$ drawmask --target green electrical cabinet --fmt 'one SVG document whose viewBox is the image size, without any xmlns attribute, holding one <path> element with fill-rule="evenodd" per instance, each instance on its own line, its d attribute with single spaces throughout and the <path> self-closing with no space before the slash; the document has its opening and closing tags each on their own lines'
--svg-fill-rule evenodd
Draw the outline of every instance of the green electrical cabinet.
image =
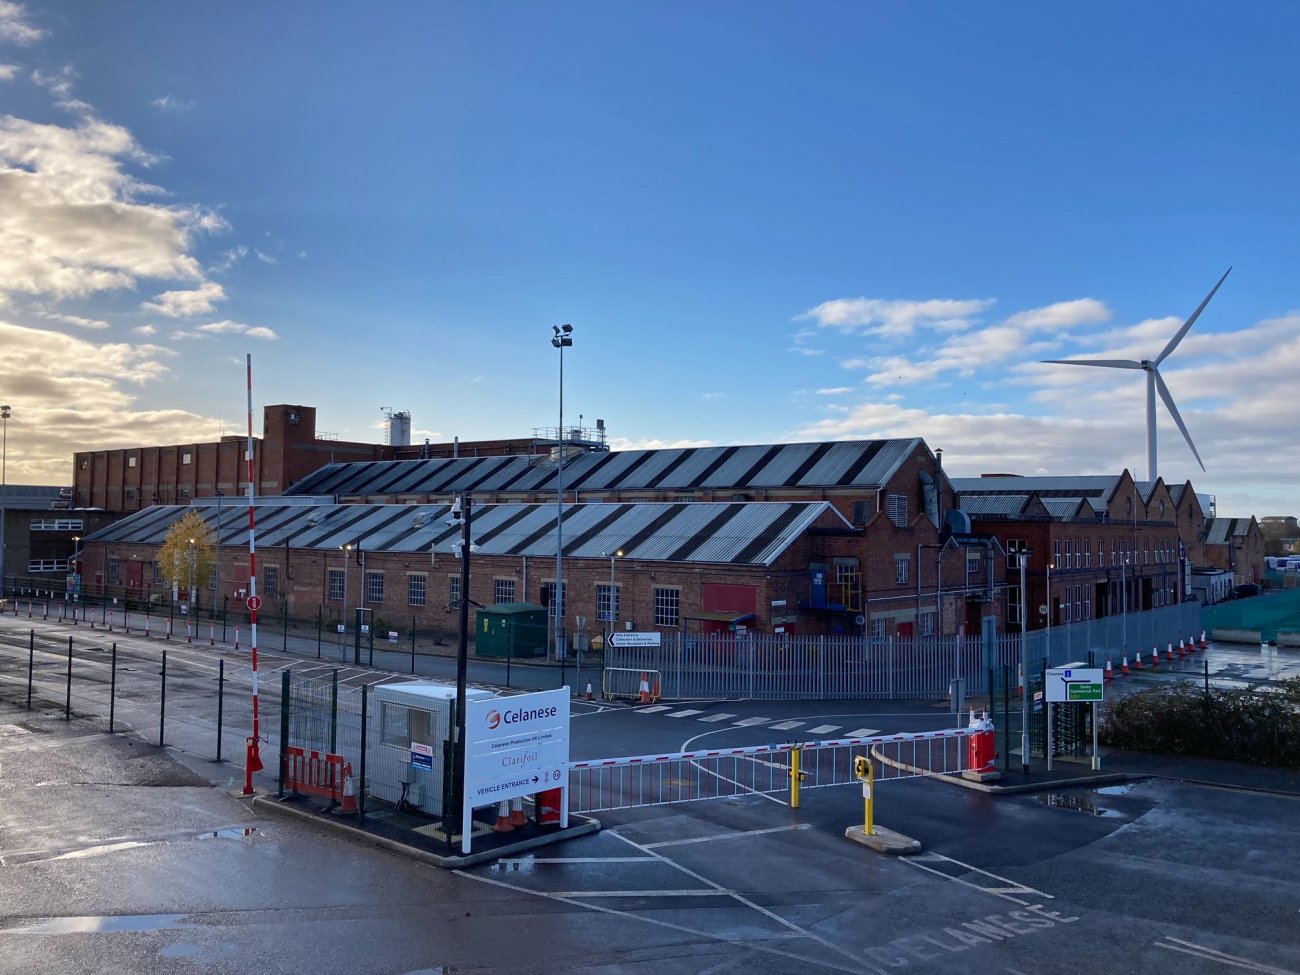
<svg viewBox="0 0 1300 975">
<path fill-rule="evenodd" d="M 548 616 L 546 607 L 524 602 L 494 604 L 477 610 L 475 630 L 475 656 L 501 658 L 528 658 L 546 655 L 549 637 Z"/>
</svg>

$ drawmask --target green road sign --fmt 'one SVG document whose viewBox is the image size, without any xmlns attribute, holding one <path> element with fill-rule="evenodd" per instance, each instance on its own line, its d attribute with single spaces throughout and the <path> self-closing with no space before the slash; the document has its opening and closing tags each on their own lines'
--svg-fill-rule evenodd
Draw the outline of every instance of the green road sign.
<svg viewBox="0 0 1300 975">
<path fill-rule="evenodd" d="M 1068 702 L 1098 702 L 1103 701 L 1103 686 L 1101 682 L 1095 683 L 1070 683 L 1066 686 Z"/>
</svg>

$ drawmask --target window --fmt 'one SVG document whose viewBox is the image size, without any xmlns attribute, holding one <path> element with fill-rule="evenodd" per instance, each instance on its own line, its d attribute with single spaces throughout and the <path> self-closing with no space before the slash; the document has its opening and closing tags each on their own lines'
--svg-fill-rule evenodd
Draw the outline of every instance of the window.
<svg viewBox="0 0 1300 975">
<path fill-rule="evenodd" d="M 120 582 L 120 560 L 114 556 L 107 559 L 107 580 L 109 583 L 116 584 Z"/>
<path fill-rule="evenodd" d="M 543 584 L 542 596 L 544 605 L 548 607 L 548 615 L 554 619 L 555 613 L 555 586 L 554 581 L 548 581 Z M 561 585 L 560 596 L 561 600 L 567 603 L 567 582 Z M 562 608 L 567 611 L 567 605 Z"/>
<path fill-rule="evenodd" d="M 127 487 L 125 490 L 125 499 L 129 501 L 136 499 L 137 495 L 136 489 L 132 487 Z"/>
<path fill-rule="evenodd" d="M 900 494 L 889 494 L 887 500 L 887 511 L 889 519 L 897 526 L 906 527 L 908 519 L 908 499 L 906 495 Z"/>
<path fill-rule="evenodd" d="M 278 566 L 272 565 L 263 566 L 263 594 L 267 600 L 275 600 L 279 598 L 279 571 Z"/>
<path fill-rule="evenodd" d="M 981 573 L 982 559 L 980 553 L 967 553 L 966 560 L 966 571 L 968 576 L 977 576 Z"/>
<path fill-rule="evenodd" d="M 923 637 L 930 637 L 934 635 L 934 629 L 935 613 L 932 611 L 925 611 L 920 614 L 920 635 Z"/>
<path fill-rule="evenodd" d="M 459 574 L 448 576 L 448 600 L 449 608 L 459 608 L 461 600 L 461 579 Z"/>
<path fill-rule="evenodd" d="M 1082 565 L 1090 569 L 1092 565 L 1092 558 L 1091 539 L 1086 539 L 1081 541 L 1082 551 Z"/>
<path fill-rule="evenodd" d="M 1062 539 L 1055 539 L 1053 542 L 1053 568 L 1058 569 L 1062 568 L 1063 564 L 1062 559 Z"/>
<path fill-rule="evenodd" d="M 619 617 L 619 596 L 617 584 L 612 587 L 608 582 L 597 585 L 597 619 L 613 622 Z"/>
<path fill-rule="evenodd" d="M 344 569 L 329 568 L 328 571 L 328 599 L 332 601 L 340 601 L 344 600 L 345 573 Z"/>
<path fill-rule="evenodd" d="M 427 575 L 423 573 L 409 573 L 408 577 L 408 605 L 415 607 L 422 607 L 426 605 Z"/>
<path fill-rule="evenodd" d="M 498 578 L 494 580 L 494 601 L 497 603 L 512 603 L 516 601 L 516 581 L 512 578 Z"/>
<path fill-rule="evenodd" d="M 79 468 L 82 470 L 87 470 L 89 465 L 87 458 L 81 458 L 79 462 Z"/>
<path fill-rule="evenodd" d="M 1119 556 L 1119 547 L 1118 540 L 1112 538 L 1111 549 L 1111 565 L 1113 566 L 1118 565 L 1120 561 Z"/>
<path fill-rule="evenodd" d="M 1007 554 L 1007 564 L 1009 568 L 1019 568 L 1019 553 L 1028 553 L 1028 547 L 1026 539 L 1008 539 L 1006 548 Z"/>
<path fill-rule="evenodd" d="M 910 557 L 905 554 L 895 554 L 895 571 L 897 584 L 905 584 L 909 581 L 910 573 Z"/>
<path fill-rule="evenodd" d="M 382 603 L 384 599 L 384 574 L 380 571 L 367 571 L 365 575 L 366 599 L 367 603 Z"/>
<path fill-rule="evenodd" d="M 883 641 L 885 638 L 885 620 L 882 616 L 881 618 L 873 618 L 871 622 L 871 638 L 876 641 Z"/>
<path fill-rule="evenodd" d="M 397 747 L 403 749 L 409 749 L 411 738 L 409 724 L 409 718 L 415 712 L 405 705 L 383 702 L 381 706 L 381 740 L 383 744 Z"/>
<path fill-rule="evenodd" d="M 188 487 L 181 487 L 178 489 L 179 497 L 183 499 L 191 499 L 191 489 Z"/>
<path fill-rule="evenodd" d="M 191 465 L 192 461 L 192 451 L 183 451 L 181 455 L 181 461 L 182 465 Z"/>
<path fill-rule="evenodd" d="M 137 465 L 137 459 L 134 455 L 127 458 L 127 468 L 135 468 Z"/>
<path fill-rule="evenodd" d="M 1010 586 L 1007 591 L 1007 617 L 1008 623 L 1020 624 L 1021 620 L 1022 602 L 1020 586 Z"/>
<path fill-rule="evenodd" d="M 673 587 L 654 587 L 654 624 L 658 626 L 670 626 L 674 627 L 680 625 L 680 589 Z"/>
<path fill-rule="evenodd" d="M 155 560 L 152 564 L 152 584 L 160 585 L 164 582 L 161 564 Z"/>
</svg>

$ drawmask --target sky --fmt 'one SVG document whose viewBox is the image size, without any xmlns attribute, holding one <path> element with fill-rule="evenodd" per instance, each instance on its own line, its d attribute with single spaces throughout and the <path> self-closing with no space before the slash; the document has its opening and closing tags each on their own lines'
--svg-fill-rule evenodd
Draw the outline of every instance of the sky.
<svg viewBox="0 0 1300 975">
<path fill-rule="evenodd" d="M 383 443 L 383 407 L 411 411 L 414 442 L 528 437 L 564 416 L 567 425 L 604 419 L 612 448 L 917 437 L 942 450 L 948 474 L 1146 474 L 1145 386 L 1141 372 L 1042 364 L 1046 358 L 1154 358 L 1230 266 L 1232 274 L 1160 370 L 1207 468 L 1203 473 L 1168 414 L 1159 406 L 1160 476 L 1215 496 L 1220 516 L 1299 514 L 1300 444 L 1291 400 L 1300 370 L 1300 128 L 1293 124 L 1300 7 L 1290 2 L 1102 4 L 846 2 L 482 2 L 70 3 L 0 0 L 0 400 L 12 406 L 5 453 L 9 483 L 70 484 L 74 450 L 195 442 L 246 431 L 245 355 L 252 354 L 256 426 L 267 403 L 316 405 L 321 433 Z M 574 326 L 562 363 L 549 338 L 560 323 Z"/>
</svg>

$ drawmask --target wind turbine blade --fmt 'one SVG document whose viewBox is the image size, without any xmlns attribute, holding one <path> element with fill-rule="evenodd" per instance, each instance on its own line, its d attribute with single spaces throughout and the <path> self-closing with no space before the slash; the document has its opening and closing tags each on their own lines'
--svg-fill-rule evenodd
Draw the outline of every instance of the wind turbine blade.
<svg viewBox="0 0 1300 975">
<path fill-rule="evenodd" d="M 1071 364 L 1075 365 L 1134 369 L 1140 370 L 1143 368 L 1140 362 L 1133 360 L 1111 360 L 1089 359 L 1080 359 L 1076 360 L 1041 360 L 1045 364 Z"/>
<path fill-rule="evenodd" d="M 1185 322 L 1171 339 L 1164 349 L 1154 361 L 1154 365 L 1158 366 L 1174 350 L 1216 293 L 1233 268 L 1229 268 L 1194 312 Z"/>
<path fill-rule="evenodd" d="M 1152 371 L 1159 394 L 1196 459 L 1202 470 L 1206 470 L 1205 466 L 1199 455 L 1169 391 L 1158 371 L 1153 369 Z"/>
</svg>

